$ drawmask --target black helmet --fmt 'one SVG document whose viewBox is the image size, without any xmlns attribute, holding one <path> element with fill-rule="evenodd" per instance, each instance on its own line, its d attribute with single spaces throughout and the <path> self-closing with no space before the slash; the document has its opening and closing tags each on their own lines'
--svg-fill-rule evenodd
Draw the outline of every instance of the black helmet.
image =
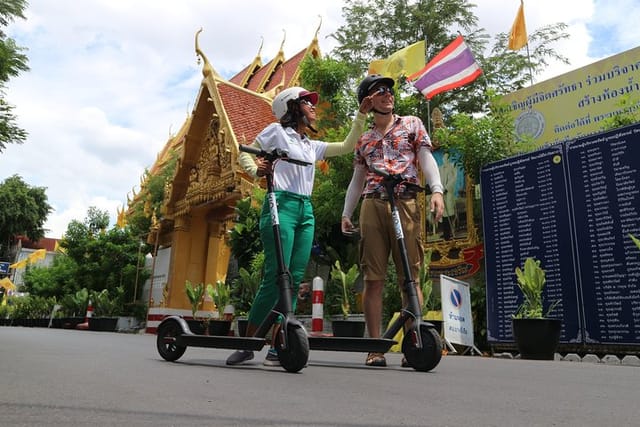
<svg viewBox="0 0 640 427">
<path fill-rule="evenodd" d="M 385 77 L 379 74 L 372 74 L 365 77 L 359 85 L 357 93 L 358 101 L 359 105 L 369 92 L 376 84 L 381 83 L 392 89 L 395 84 L 393 79 L 389 77 Z"/>
</svg>

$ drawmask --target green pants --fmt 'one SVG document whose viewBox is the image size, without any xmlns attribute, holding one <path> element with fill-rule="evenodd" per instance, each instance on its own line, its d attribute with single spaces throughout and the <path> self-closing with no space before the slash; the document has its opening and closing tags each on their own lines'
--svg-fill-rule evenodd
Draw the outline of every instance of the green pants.
<svg viewBox="0 0 640 427">
<path fill-rule="evenodd" d="M 293 293 L 292 298 L 294 312 L 295 311 L 299 286 L 304 276 L 309 259 L 314 237 L 315 221 L 310 197 L 282 191 L 276 191 L 276 196 L 283 256 L 285 265 L 289 270 L 292 276 Z M 278 301 L 279 297 L 279 290 L 277 282 L 278 266 L 271 216 L 269 209 L 268 196 L 263 205 L 260 221 L 260 232 L 265 254 L 263 277 L 250 310 L 247 322 L 254 325 L 260 325 Z"/>
</svg>

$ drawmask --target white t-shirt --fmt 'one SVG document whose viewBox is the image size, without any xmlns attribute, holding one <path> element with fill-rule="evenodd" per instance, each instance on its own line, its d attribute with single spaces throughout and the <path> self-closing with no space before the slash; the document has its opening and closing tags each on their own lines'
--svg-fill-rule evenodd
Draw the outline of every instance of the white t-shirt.
<svg viewBox="0 0 640 427">
<path fill-rule="evenodd" d="M 291 127 L 284 128 L 278 123 L 273 123 L 266 127 L 256 138 L 262 150 L 270 152 L 276 149 L 286 152 L 289 158 L 312 163 L 307 166 L 296 165 L 285 161 L 276 161 L 274 168 L 274 190 L 286 191 L 310 197 L 313 188 L 315 172 L 315 161 L 323 159 L 328 144 L 322 141 L 314 140 L 301 136 Z"/>
</svg>

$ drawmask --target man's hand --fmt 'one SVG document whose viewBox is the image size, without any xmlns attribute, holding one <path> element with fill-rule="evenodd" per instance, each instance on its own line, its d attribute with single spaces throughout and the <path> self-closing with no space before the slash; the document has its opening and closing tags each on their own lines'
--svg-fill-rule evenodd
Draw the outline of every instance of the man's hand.
<svg viewBox="0 0 640 427">
<path fill-rule="evenodd" d="M 444 204 L 443 197 L 442 193 L 436 192 L 431 195 L 430 206 L 430 210 L 434 215 L 435 221 L 436 223 L 440 221 L 443 215 L 444 209 Z"/>
<path fill-rule="evenodd" d="M 368 114 L 373 108 L 373 101 L 372 99 L 373 95 L 369 95 L 371 96 L 366 96 L 362 101 L 359 107 L 359 109 L 360 113 L 364 114 Z"/>
<path fill-rule="evenodd" d="M 358 228 L 355 227 L 351 221 L 351 219 L 345 216 L 342 216 L 341 223 L 341 230 L 344 235 L 349 236 L 359 232 Z"/>
</svg>

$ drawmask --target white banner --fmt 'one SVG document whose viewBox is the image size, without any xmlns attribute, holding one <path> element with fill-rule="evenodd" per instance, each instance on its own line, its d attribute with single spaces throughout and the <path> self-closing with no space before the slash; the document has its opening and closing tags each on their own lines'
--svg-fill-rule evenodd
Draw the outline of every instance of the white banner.
<svg viewBox="0 0 640 427">
<path fill-rule="evenodd" d="M 468 283 L 440 274 L 440 279 L 442 310 L 444 325 L 444 336 L 447 342 L 464 345 L 470 347 L 474 347 L 473 327 L 469 285 Z"/>
</svg>

